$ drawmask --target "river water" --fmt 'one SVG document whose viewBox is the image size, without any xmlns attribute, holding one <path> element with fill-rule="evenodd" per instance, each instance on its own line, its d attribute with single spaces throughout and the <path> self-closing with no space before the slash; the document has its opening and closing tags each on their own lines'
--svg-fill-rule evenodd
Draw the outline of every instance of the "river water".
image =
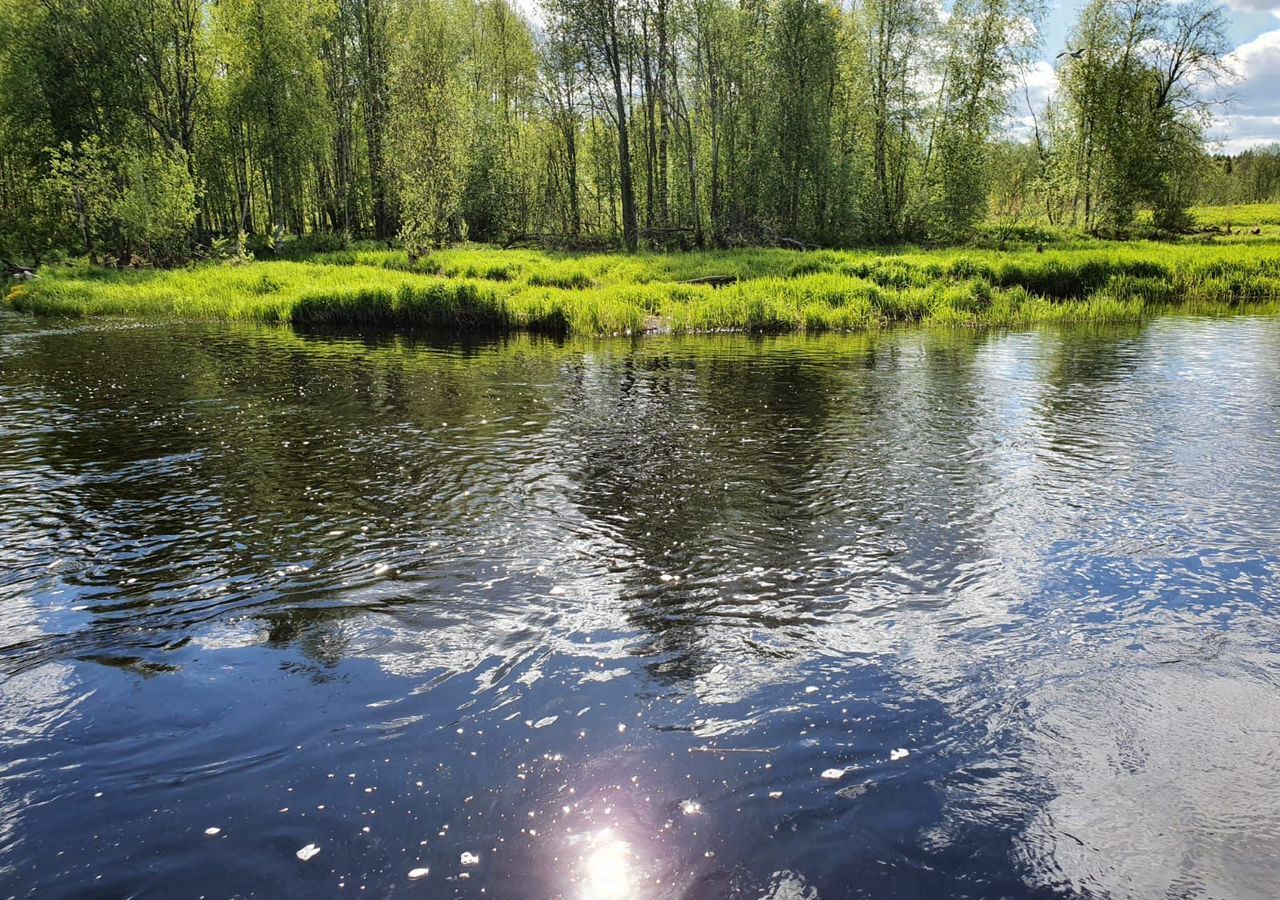
<svg viewBox="0 0 1280 900">
<path fill-rule="evenodd" d="M 704 338 L 566 343 L 520 338 L 468 346 L 381 335 L 301 335 L 286 329 L 57 323 L 0 318 L 0 897 L 309 897 L 661 898 L 1276 897 L 1280 868 L 1280 320 L 1170 318 L 1133 328 L 995 333 L 898 330 L 872 337 Z"/>
</svg>

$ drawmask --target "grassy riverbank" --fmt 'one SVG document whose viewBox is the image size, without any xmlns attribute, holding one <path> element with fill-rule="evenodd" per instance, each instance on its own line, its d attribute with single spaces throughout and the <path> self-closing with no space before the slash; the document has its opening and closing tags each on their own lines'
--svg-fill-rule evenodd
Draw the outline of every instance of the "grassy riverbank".
<svg viewBox="0 0 1280 900">
<path fill-rule="evenodd" d="M 10 289 L 5 303 L 13 309 L 47 315 L 246 320 L 311 325 L 385 325 L 474 332 L 521 331 L 609 335 L 654 330 L 685 332 L 726 330 L 789 331 L 858 330 L 901 321 L 962 325 L 1017 325 L 1054 321 L 1131 321 L 1168 307 L 1214 313 L 1241 307 L 1280 310 L 1280 241 L 1268 235 L 1244 241 L 1168 243 L 1084 241 L 1010 251 L 959 249 L 896 252 L 751 250 L 676 254 L 560 254 L 476 247 L 442 250 L 412 262 L 402 250 L 352 250 L 313 255 L 302 260 L 203 265 L 177 270 L 110 271 L 81 265 L 45 267 L 38 278 Z"/>
</svg>

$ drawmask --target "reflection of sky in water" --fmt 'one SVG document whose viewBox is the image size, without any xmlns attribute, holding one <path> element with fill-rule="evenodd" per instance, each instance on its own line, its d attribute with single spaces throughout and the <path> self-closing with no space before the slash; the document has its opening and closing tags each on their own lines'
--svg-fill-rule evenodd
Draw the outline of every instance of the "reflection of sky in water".
<svg viewBox="0 0 1280 900">
<path fill-rule="evenodd" d="M 494 348 L 442 350 L 400 341 L 307 340 L 254 329 L 39 330 L 12 319 L 0 352 L 0 620 L 5 627 L 0 705 L 0 873 L 27 893 L 176 896 L 222 893 L 540 897 L 1143 896 L 1268 896 L 1280 830 L 1270 799 L 1280 778 L 1274 627 L 1280 523 L 1280 329 L 1266 320 L 1164 321 L 1139 330 L 991 335 L 903 332 L 872 339 L 657 341 L 587 347 L 515 341 Z"/>
<path fill-rule="evenodd" d="M 1170 659 L 1164 667 L 1080 678 L 1070 684 L 1047 686 L 1029 698 L 1037 721 L 1022 763 L 1052 786 L 1055 795 L 1035 812 L 1023 838 L 1023 855 L 1038 879 L 1082 892 L 1118 898 L 1163 896 L 1266 897 L 1276 889 L 1276 854 L 1280 847 L 1280 817 L 1275 788 L 1280 782 L 1280 698 L 1273 687 Z"/>
</svg>

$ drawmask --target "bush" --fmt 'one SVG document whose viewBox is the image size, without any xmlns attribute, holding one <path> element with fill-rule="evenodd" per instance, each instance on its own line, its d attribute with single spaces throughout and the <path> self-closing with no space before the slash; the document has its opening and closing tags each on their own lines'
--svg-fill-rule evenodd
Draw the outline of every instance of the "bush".
<svg viewBox="0 0 1280 900">
<path fill-rule="evenodd" d="M 196 219 L 197 192 L 189 170 L 186 154 L 179 148 L 149 152 L 126 152 L 122 166 L 125 186 L 116 208 L 120 228 L 129 250 L 141 250 L 146 257 L 157 262 L 170 263 L 190 258 L 191 236 Z"/>
<path fill-rule="evenodd" d="M 51 170 L 43 188 L 54 206 L 62 210 L 69 231 L 78 231 L 90 256 L 112 254 L 118 263 L 128 263 L 137 253 L 155 262 L 172 263 L 190 259 L 192 247 L 191 235 L 196 218 L 197 193 L 185 153 L 180 149 L 107 148 L 96 136 L 78 145 L 66 144 L 51 152 Z"/>
</svg>

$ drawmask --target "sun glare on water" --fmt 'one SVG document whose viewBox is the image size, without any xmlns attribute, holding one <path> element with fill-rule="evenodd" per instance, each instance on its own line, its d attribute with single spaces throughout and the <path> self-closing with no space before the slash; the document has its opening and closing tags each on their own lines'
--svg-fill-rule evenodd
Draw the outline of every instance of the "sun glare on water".
<svg viewBox="0 0 1280 900">
<path fill-rule="evenodd" d="M 614 837 L 608 830 L 598 835 L 584 865 L 584 900 L 626 900 L 635 896 L 630 847 L 627 843 Z"/>
</svg>

